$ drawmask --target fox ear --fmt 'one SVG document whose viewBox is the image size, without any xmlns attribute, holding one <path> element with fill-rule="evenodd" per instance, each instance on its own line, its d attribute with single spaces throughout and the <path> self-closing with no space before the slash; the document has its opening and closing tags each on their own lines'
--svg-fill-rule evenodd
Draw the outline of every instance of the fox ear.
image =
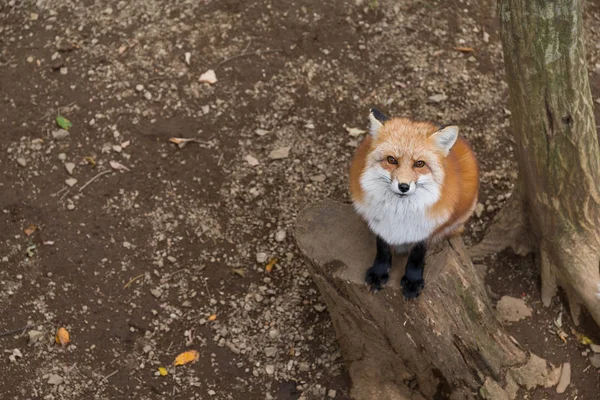
<svg viewBox="0 0 600 400">
<path fill-rule="evenodd" d="M 382 126 L 384 122 L 390 119 L 386 116 L 379 110 L 375 108 L 370 108 L 369 118 L 370 124 L 369 129 L 371 136 L 376 137 L 379 130 Z"/>
<path fill-rule="evenodd" d="M 459 127 L 456 125 L 449 125 L 441 128 L 431 136 L 432 139 L 436 147 L 443 152 L 444 156 L 447 156 L 450 150 L 455 143 L 458 137 Z"/>
</svg>

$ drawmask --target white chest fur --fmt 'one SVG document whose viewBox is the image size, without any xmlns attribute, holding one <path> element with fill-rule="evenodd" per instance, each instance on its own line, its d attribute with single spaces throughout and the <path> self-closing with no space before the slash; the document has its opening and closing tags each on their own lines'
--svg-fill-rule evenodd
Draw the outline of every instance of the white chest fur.
<svg viewBox="0 0 600 400">
<path fill-rule="evenodd" d="M 366 204 L 355 204 L 355 208 L 359 214 L 363 216 L 368 223 L 371 230 L 390 245 L 399 245 L 415 243 L 427 239 L 435 230 L 439 224 L 436 220 L 428 219 L 425 208 L 421 205 L 408 201 L 404 198 L 390 198 Z"/>
<path fill-rule="evenodd" d="M 427 215 L 427 209 L 439 199 L 439 191 L 430 187 L 427 190 L 423 188 L 416 190 L 414 194 L 404 197 L 400 197 L 389 189 L 389 184 L 382 184 L 380 179 L 373 176 L 377 172 L 367 172 L 361 181 L 364 191 L 364 198 L 362 202 L 354 204 L 356 210 L 367 222 L 371 230 L 389 244 L 396 246 L 415 243 L 428 239 L 446 218 L 434 219 Z"/>
</svg>

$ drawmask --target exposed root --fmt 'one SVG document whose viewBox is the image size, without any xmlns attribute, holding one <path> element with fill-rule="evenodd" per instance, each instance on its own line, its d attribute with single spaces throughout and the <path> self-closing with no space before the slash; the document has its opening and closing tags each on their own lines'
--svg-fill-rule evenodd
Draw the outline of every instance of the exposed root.
<svg viewBox="0 0 600 400">
<path fill-rule="evenodd" d="M 541 296 L 542 302 L 546 307 L 550 306 L 552 299 L 557 293 L 558 288 L 557 284 L 555 267 L 552 263 L 551 256 L 547 245 L 543 244 L 540 247 L 540 254 L 541 288 Z"/>
<path fill-rule="evenodd" d="M 512 195 L 494 219 L 489 227 L 483 240 L 469 249 L 469 255 L 474 258 L 480 258 L 492 254 L 497 253 L 507 248 L 512 248 L 515 253 L 522 256 L 526 255 L 533 251 L 526 226 L 521 197 L 517 189 Z"/>
</svg>

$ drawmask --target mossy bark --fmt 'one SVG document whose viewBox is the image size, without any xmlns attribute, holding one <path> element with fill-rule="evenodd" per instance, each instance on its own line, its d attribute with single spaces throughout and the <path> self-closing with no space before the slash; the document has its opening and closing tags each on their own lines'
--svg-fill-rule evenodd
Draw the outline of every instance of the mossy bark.
<svg viewBox="0 0 600 400">
<path fill-rule="evenodd" d="M 600 151 L 587 72 L 582 22 L 583 7 L 582 0 L 499 0 L 498 11 L 501 22 L 502 39 L 512 115 L 511 127 L 516 143 L 520 180 L 518 199 L 522 200 L 524 224 L 533 235 L 533 248 L 537 251 L 542 277 L 542 300 L 547 306 L 560 285 L 567 295 L 573 318 L 577 324 L 582 304 L 589 310 L 596 322 L 600 324 L 600 301 L 596 295 L 600 281 Z"/>
</svg>

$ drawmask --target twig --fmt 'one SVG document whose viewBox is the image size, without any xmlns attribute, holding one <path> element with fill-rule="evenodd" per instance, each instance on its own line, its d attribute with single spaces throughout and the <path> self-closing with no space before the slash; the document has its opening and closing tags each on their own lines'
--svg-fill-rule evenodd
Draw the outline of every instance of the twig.
<svg viewBox="0 0 600 400">
<path fill-rule="evenodd" d="M 34 325 L 27 325 L 27 326 L 15 329 L 1 333 L 0 332 L 0 337 L 3 337 L 8 336 L 15 333 L 23 331 L 26 331 L 35 327 Z"/>
<path fill-rule="evenodd" d="M 207 277 L 206 279 L 205 277 L 204 282 L 207 292 L 209 298 L 213 298 L 212 297 L 209 290 L 207 283 Z"/>
<path fill-rule="evenodd" d="M 126 289 L 128 287 L 137 280 L 145 275 L 145 273 L 142 273 L 132 279 L 127 283 L 123 286 L 123 289 Z"/>
<path fill-rule="evenodd" d="M 50 195 L 51 197 L 55 197 L 59 194 L 66 190 L 68 190 L 68 188 L 69 187 L 65 186 L 63 188 L 56 192 Z"/>
<path fill-rule="evenodd" d="M 249 52 L 246 52 L 233 56 L 221 61 L 215 68 L 216 69 L 223 65 L 224 64 L 233 60 L 244 57 L 254 55 L 259 56 L 265 54 L 267 54 L 283 52 L 283 49 L 262 50 L 258 50 Z"/>
<path fill-rule="evenodd" d="M 106 376 L 103 376 L 102 379 L 107 380 L 111 377 L 115 375 L 118 371 L 119 370 L 116 370 L 110 374 Z"/>
<path fill-rule="evenodd" d="M 99 173 L 92 178 L 82 186 L 79 188 L 79 192 L 83 191 L 85 188 L 101 176 L 106 174 L 112 172 L 111 170 L 106 170 Z"/>
<path fill-rule="evenodd" d="M 69 193 L 70 190 L 68 188 L 67 191 L 60 197 L 59 202 L 63 200 L 65 196 Z"/>
<path fill-rule="evenodd" d="M 169 280 L 175 275 L 182 272 L 189 272 L 187 268 L 183 268 L 183 269 L 178 270 L 170 274 L 169 274 L 161 279 L 161 282 L 165 282 Z"/>
</svg>

